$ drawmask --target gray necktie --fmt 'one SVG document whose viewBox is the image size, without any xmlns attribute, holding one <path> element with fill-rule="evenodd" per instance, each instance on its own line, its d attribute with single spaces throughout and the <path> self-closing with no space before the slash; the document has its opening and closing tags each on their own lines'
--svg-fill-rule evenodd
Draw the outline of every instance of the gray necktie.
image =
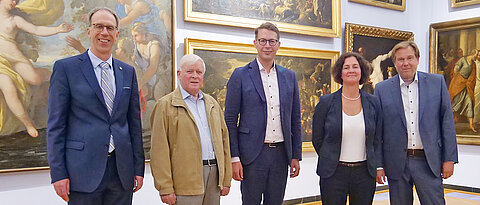
<svg viewBox="0 0 480 205">
<path fill-rule="evenodd" d="M 99 65 L 101 69 L 101 87 L 104 98 L 105 103 L 107 107 L 107 109 L 110 115 L 111 115 L 113 107 L 113 103 L 115 95 L 113 91 L 112 77 L 107 71 L 109 68 L 110 70 L 110 66 L 107 62 L 103 62 L 99 64 Z M 114 136 L 110 135 L 110 139 L 108 153 L 112 152 L 115 148 L 114 144 L 113 137 Z"/>
</svg>

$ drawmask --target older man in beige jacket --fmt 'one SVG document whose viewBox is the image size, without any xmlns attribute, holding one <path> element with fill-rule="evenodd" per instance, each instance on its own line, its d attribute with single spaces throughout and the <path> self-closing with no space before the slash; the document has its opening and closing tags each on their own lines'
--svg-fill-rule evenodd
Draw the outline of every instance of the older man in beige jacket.
<svg viewBox="0 0 480 205">
<path fill-rule="evenodd" d="M 228 133 L 224 119 L 223 112 L 217 101 L 209 95 L 201 92 L 205 69 L 204 61 L 198 55 L 190 54 L 184 56 L 180 61 L 180 68 L 176 73 L 181 84 L 173 92 L 161 98 L 157 103 L 151 117 L 152 130 L 151 137 L 151 168 L 156 188 L 160 194 L 162 202 L 169 204 L 208 205 L 219 205 L 221 196 L 226 196 L 229 192 L 232 175 Z"/>
</svg>

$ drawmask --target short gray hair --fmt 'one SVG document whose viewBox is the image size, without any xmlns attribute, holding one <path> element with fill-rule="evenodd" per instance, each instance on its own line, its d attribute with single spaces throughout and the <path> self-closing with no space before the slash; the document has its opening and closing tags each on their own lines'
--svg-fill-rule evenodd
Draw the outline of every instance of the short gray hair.
<svg viewBox="0 0 480 205">
<path fill-rule="evenodd" d="M 96 7 L 98 8 L 94 8 L 89 14 L 89 26 L 93 25 L 92 24 L 92 17 L 96 12 L 101 11 L 106 11 L 112 14 L 114 17 L 116 21 L 116 25 L 118 28 L 119 24 L 119 18 L 115 11 L 112 10 L 112 9 L 105 7 Z"/>
<path fill-rule="evenodd" d="M 186 54 L 180 59 L 179 66 L 179 70 L 181 70 L 187 66 L 191 65 L 198 61 L 201 61 L 203 65 L 204 69 L 204 73 L 206 71 L 206 67 L 204 62 L 202 58 L 199 56 L 195 54 Z"/>
</svg>

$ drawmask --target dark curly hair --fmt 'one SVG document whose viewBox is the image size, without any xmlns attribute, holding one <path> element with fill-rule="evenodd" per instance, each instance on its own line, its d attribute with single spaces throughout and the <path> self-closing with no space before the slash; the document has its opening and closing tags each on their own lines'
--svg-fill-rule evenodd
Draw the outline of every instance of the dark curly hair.
<svg viewBox="0 0 480 205">
<path fill-rule="evenodd" d="M 352 56 L 356 58 L 358 62 L 361 69 L 361 77 L 359 81 L 360 85 L 365 83 L 368 82 L 371 71 L 371 67 L 369 62 L 361 55 L 359 53 L 353 52 L 348 52 L 341 55 L 334 65 L 331 70 L 332 77 L 334 78 L 334 81 L 338 83 L 343 85 L 343 79 L 341 78 L 342 74 L 343 65 L 345 61 L 345 59 Z"/>
</svg>

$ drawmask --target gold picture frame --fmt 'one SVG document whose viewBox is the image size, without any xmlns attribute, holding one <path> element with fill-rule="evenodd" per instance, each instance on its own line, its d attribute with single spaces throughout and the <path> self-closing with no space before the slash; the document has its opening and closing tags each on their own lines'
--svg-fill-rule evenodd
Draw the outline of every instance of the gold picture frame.
<svg viewBox="0 0 480 205">
<path fill-rule="evenodd" d="M 467 6 L 471 5 L 480 4 L 480 0 L 466 0 L 462 1 L 454 0 L 450 0 L 451 2 L 451 7 L 453 8 Z"/>
<path fill-rule="evenodd" d="M 318 1 L 317 6 L 313 5 L 308 6 L 306 5 L 298 7 L 294 5 L 300 4 L 300 0 L 295 0 L 289 5 L 269 5 L 274 3 L 273 1 L 261 0 L 249 2 L 245 1 L 223 0 L 216 3 L 210 0 L 184 0 L 184 20 L 194 22 L 213 24 L 249 28 L 255 28 L 264 22 L 269 21 L 275 23 L 281 32 L 286 32 L 316 36 L 331 37 L 341 37 L 341 25 L 340 0 L 328 0 L 322 3 L 324 1 Z M 301 4 L 307 4 L 305 0 Z M 300 11 L 297 7 L 305 10 Z"/>
<path fill-rule="evenodd" d="M 5 173 L 31 171 L 45 170 L 49 169 L 47 160 L 46 135 L 47 108 L 44 102 L 48 101 L 47 97 L 43 98 L 32 98 L 32 101 L 41 102 L 42 107 L 33 110 L 39 110 L 33 114 L 43 117 L 40 120 L 34 121 L 39 132 L 39 136 L 35 138 L 29 137 L 24 131 L 11 134 L 0 135 L 0 175 Z M 160 9 L 163 22 L 165 26 L 166 40 L 162 42 L 165 43 L 163 50 L 163 66 L 165 75 L 158 75 L 165 78 L 157 81 L 165 81 L 170 90 L 175 87 L 175 23 L 174 19 L 175 13 L 175 0 L 156 0 L 153 5 Z M 79 39 L 77 40 L 87 46 L 90 41 L 85 31 L 88 22 L 84 22 L 81 17 L 88 14 L 91 9 L 104 6 L 110 8 L 115 11 L 120 2 L 113 1 L 105 1 L 87 0 L 83 1 L 77 0 L 63 0 L 62 15 L 59 15 L 58 20 L 71 24 L 75 27 L 75 31 L 67 34 Z M 67 47 L 64 37 L 50 36 L 52 37 L 43 37 L 39 40 L 25 43 L 31 45 L 37 44 L 42 49 L 34 49 L 45 53 L 39 53 L 40 57 L 44 56 L 49 57 L 47 60 L 40 60 L 34 63 L 42 62 L 41 66 L 45 69 L 52 69 L 55 60 L 57 60 L 82 53 L 68 46 Z M 120 45 L 119 40 L 133 41 L 131 35 L 130 26 L 126 26 L 122 28 L 119 28 L 120 34 L 113 53 L 113 57 L 118 59 L 117 55 Z M 143 137 L 146 162 L 149 162 L 150 140 L 150 129 L 143 126 Z M 148 102 L 147 109 L 143 112 L 142 123 L 149 122 L 150 113 L 152 112 L 155 100 L 151 98 Z M 33 91 L 44 96 L 48 96 L 48 81 L 38 86 Z M 28 49 L 22 49 L 21 52 L 28 53 Z M 125 42 L 123 46 L 128 45 Z M 133 54 L 133 50 L 129 50 Z"/>
<path fill-rule="evenodd" d="M 380 7 L 384 8 L 393 9 L 391 10 L 405 11 L 406 7 L 406 0 L 400 0 L 393 2 L 395 3 L 390 3 L 385 0 L 349 0 L 350 2 L 354 2 L 364 4 Z M 399 1 L 401 2 L 398 2 Z"/>
<path fill-rule="evenodd" d="M 474 96 L 469 98 L 473 101 L 473 111 L 473 127 L 478 132 L 474 132 L 469 125 L 469 118 L 461 115 L 454 111 L 456 121 L 455 124 L 458 144 L 480 145 L 480 134 L 478 133 L 480 116 L 475 113 L 480 107 L 475 106 L 475 99 L 480 99 L 475 97 L 475 88 L 477 83 L 474 78 L 480 74 L 478 69 L 469 73 L 467 79 L 473 78 L 474 80 L 464 85 L 463 84 L 459 74 L 461 69 L 466 69 L 469 67 L 459 66 L 460 71 L 456 72 L 456 67 L 461 58 L 470 59 L 474 59 L 473 63 L 477 65 L 476 68 L 480 68 L 480 62 L 476 63 L 473 53 L 480 48 L 476 47 L 480 42 L 480 17 L 473 18 L 430 24 L 430 50 L 429 67 L 430 73 L 435 73 L 443 75 L 447 84 L 452 101 L 454 102 L 459 90 L 463 87 L 473 88 L 474 92 Z M 471 97 L 471 94 L 466 95 Z"/>
<path fill-rule="evenodd" d="M 357 24 L 345 23 L 345 52 L 349 52 L 353 51 L 358 52 L 364 56 L 366 60 L 372 63 L 373 72 L 370 77 L 370 81 L 364 84 L 361 89 L 369 93 L 373 93 L 375 85 L 380 82 L 396 74 L 393 63 L 387 55 L 394 45 L 402 41 L 409 40 L 414 41 L 414 34 L 410 32 L 378 27 Z"/>
<path fill-rule="evenodd" d="M 340 85 L 334 82 L 330 74 L 330 68 L 337 60 L 340 52 L 310 49 L 282 47 L 278 50 L 275 62 L 279 64 L 291 69 L 296 72 L 299 83 L 302 117 L 303 151 L 314 151 L 311 141 L 311 121 L 314 109 L 320 95 L 331 93 L 339 89 Z M 257 52 L 252 44 L 225 42 L 195 39 L 185 38 L 185 54 L 196 54 L 203 58 L 207 67 L 204 79 L 204 85 L 202 91 L 215 97 L 223 109 L 225 100 L 226 84 L 228 79 L 235 68 L 243 66 L 255 59 Z"/>
</svg>

